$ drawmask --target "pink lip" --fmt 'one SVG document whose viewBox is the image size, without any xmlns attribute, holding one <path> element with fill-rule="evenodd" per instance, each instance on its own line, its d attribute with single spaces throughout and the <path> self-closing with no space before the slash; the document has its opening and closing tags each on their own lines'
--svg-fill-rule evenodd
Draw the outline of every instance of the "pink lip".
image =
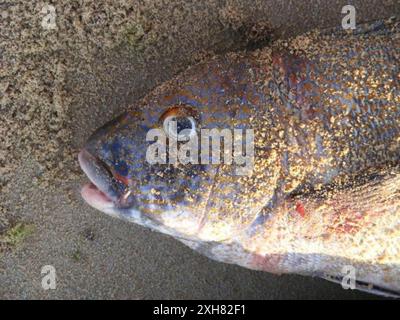
<svg viewBox="0 0 400 320">
<path fill-rule="evenodd" d="M 84 200 L 90 205 L 96 208 L 101 209 L 105 207 L 112 207 L 113 203 L 111 199 L 110 199 L 102 192 L 92 183 L 88 183 L 83 186 L 81 190 L 81 194 Z"/>
</svg>

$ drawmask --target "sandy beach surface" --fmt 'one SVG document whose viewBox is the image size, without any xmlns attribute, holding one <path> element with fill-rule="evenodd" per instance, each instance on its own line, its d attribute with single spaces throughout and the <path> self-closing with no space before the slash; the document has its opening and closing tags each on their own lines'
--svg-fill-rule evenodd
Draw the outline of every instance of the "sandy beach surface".
<svg viewBox="0 0 400 320">
<path fill-rule="evenodd" d="M 171 238 L 129 223 L 111 218 L 89 207 L 80 197 L 80 187 L 86 180 L 77 163 L 77 151 L 94 130 L 120 113 L 157 85 L 193 64 L 215 54 L 260 46 L 275 38 L 292 36 L 314 28 L 339 27 L 342 19 L 341 8 L 347 1 L 228 0 L 196 1 L 172 0 L 114 1 L 108 0 L 68 1 L 6 1 L 0 2 L 0 299 L 284 299 L 353 299 L 376 298 L 369 294 L 348 290 L 323 280 L 291 275 L 277 276 L 211 261 Z M 352 1 L 356 9 L 358 23 L 400 15 L 399 0 Z M 41 270 L 46 264 L 55 267 L 58 285 L 55 290 L 43 290 Z"/>
</svg>

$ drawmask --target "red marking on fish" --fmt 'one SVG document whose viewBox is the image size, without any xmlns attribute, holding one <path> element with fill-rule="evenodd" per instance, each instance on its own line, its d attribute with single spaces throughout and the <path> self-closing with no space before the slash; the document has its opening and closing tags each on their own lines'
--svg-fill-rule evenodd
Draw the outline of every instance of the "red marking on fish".
<svg viewBox="0 0 400 320">
<path fill-rule="evenodd" d="M 127 186 L 129 185 L 129 180 L 128 178 L 117 173 L 113 173 L 114 178 L 122 183 Z"/>
<path fill-rule="evenodd" d="M 304 206 L 301 202 L 297 202 L 296 205 L 296 212 L 300 214 L 299 215 L 303 218 L 305 217 L 306 213 Z"/>
</svg>

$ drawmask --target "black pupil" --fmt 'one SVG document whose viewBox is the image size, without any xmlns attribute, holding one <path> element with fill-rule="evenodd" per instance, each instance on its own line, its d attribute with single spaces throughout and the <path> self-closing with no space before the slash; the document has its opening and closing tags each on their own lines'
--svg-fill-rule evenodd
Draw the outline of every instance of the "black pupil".
<svg viewBox="0 0 400 320">
<path fill-rule="evenodd" d="M 177 123 L 177 133 L 179 133 L 183 130 L 187 129 L 191 130 L 192 128 L 192 123 L 189 118 L 185 117 L 183 118 L 178 118 L 176 119 Z"/>
</svg>

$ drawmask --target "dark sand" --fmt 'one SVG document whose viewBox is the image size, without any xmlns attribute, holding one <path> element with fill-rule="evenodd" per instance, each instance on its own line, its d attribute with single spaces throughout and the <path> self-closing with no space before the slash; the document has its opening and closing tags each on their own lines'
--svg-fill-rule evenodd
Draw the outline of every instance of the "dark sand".
<svg viewBox="0 0 400 320">
<path fill-rule="evenodd" d="M 375 298 L 369 294 L 347 290 L 323 280 L 289 275 L 277 276 L 212 261 L 192 251 L 173 239 L 132 224 L 114 219 L 92 209 L 80 199 L 79 188 L 86 179 L 79 169 L 76 159 L 77 151 L 92 131 L 121 112 L 154 87 L 191 64 L 215 53 L 252 47 L 273 38 L 298 34 L 313 28 L 338 27 L 341 22 L 341 8 L 348 1 L 271 1 L 168 1 L 168 5 L 162 5 L 160 0 L 144 1 L 142 5 L 116 4 L 112 1 L 86 1 L 83 6 L 76 2 L 64 0 L 55 3 L 57 30 L 45 30 L 41 27 L 43 2 L 30 4 L 24 1 L 9 1 L 0 3 L 0 284 L 0 298 L 38 299 L 55 298 L 66 299 L 90 298 L 152 299 L 157 298 L 251 299 L 310 298 L 324 299 L 343 298 L 348 299 Z M 397 0 L 351 1 L 357 6 L 357 23 L 400 14 L 400 6 Z M 41 288 L 41 267 L 52 264 L 57 270 L 57 290 L 46 291 Z M 33 232 L 23 232 L 18 243 L 14 244 L 4 240 L 18 223 L 33 227 Z"/>
</svg>

